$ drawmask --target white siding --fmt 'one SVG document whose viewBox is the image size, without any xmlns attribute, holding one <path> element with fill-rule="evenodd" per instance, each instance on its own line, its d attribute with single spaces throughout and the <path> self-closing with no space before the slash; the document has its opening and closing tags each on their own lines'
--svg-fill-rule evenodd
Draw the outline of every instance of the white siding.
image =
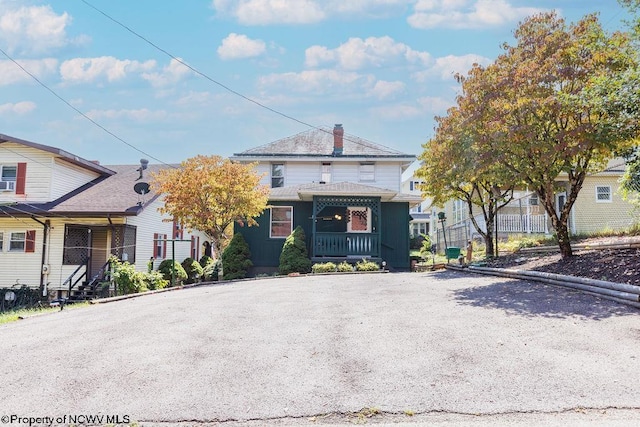
<svg viewBox="0 0 640 427">
<path fill-rule="evenodd" d="M 8 202 L 15 201 L 22 202 L 26 201 L 31 202 L 45 202 L 50 201 L 50 186 L 53 164 L 53 154 L 40 150 L 13 143 L 7 142 L 0 145 L 0 164 L 9 164 L 26 163 L 25 195 L 17 195 L 12 192 L 0 192 L 0 202 Z"/>
<path fill-rule="evenodd" d="M 401 176 L 402 172 L 401 163 L 389 161 L 383 162 L 375 162 L 375 181 L 360 181 L 359 171 L 361 161 L 332 161 L 327 159 L 323 159 L 316 162 L 307 162 L 285 161 L 285 187 L 314 183 L 318 183 L 322 180 L 321 171 L 321 166 L 323 162 L 329 162 L 332 164 L 331 183 L 346 182 L 359 183 L 366 185 L 397 191 L 401 191 Z M 269 171 L 271 162 L 261 162 L 255 170 L 259 173 L 266 173 L 266 176 L 262 178 L 261 184 L 271 186 Z M 273 163 L 282 163 L 284 162 L 274 160 Z"/>
<path fill-rule="evenodd" d="M 21 285 L 27 285 L 34 288 L 38 288 L 40 284 L 40 268 L 42 256 L 43 226 L 30 219 L 20 219 L 0 218 L 0 233 L 3 233 L 3 248 L 0 252 L 0 288 L 12 287 L 18 283 Z M 28 230 L 35 230 L 35 252 L 31 253 L 9 251 L 9 241 L 11 232 L 25 232 Z"/>
<path fill-rule="evenodd" d="M 52 167 L 51 200 L 54 200 L 66 194 L 99 177 L 99 174 L 69 163 L 59 159 L 54 159 Z"/>
<path fill-rule="evenodd" d="M 141 214 L 135 217 L 128 217 L 127 224 L 136 226 L 136 270 L 141 271 L 147 271 L 147 263 L 154 253 L 154 243 L 153 239 L 155 233 L 166 234 L 168 239 L 171 239 L 173 235 L 173 222 L 170 216 L 159 214 L 158 209 L 162 204 L 161 198 L 157 198 L 151 205 L 147 206 Z M 188 241 L 175 242 L 175 260 L 180 263 L 186 258 L 191 256 L 191 236 L 200 236 L 200 241 L 198 251 L 198 258 L 203 255 L 203 251 L 201 247 L 205 240 L 209 240 L 204 234 L 196 231 L 190 233 L 185 229 L 183 235 L 183 239 Z M 160 263 L 165 259 L 171 259 L 172 255 L 172 243 L 167 241 L 167 249 L 166 258 L 158 259 L 154 259 L 154 269 L 157 269 Z"/>
</svg>

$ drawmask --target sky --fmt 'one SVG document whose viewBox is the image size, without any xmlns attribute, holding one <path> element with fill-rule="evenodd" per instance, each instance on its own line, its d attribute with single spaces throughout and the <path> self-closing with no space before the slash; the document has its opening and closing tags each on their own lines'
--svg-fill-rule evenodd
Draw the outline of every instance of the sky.
<svg viewBox="0 0 640 427">
<path fill-rule="evenodd" d="M 622 21 L 629 17 L 616 0 L 117 0 L 58 0 L 54 1 L 0 0 L 0 127 L 1 134 L 57 147 L 89 160 L 99 160 L 101 164 L 135 164 L 143 157 L 154 163 L 176 163 L 199 154 L 227 156 L 317 127 L 343 124 L 346 137 L 353 135 L 416 156 L 434 132 L 434 119 L 453 105 L 460 86 L 454 80 L 455 73 L 465 74 L 474 63 L 489 64 L 502 52 L 501 44 L 513 41 L 512 34 L 520 21 L 532 14 L 554 9 L 568 21 L 575 22 L 588 13 L 598 12 L 606 30 L 624 29 Z"/>
</svg>

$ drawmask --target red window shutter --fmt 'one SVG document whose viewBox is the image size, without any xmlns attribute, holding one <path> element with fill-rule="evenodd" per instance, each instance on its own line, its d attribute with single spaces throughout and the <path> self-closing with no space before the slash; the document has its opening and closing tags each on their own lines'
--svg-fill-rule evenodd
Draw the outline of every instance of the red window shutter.
<svg viewBox="0 0 640 427">
<path fill-rule="evenodd" d="M 165 260 L 167 257 L 167 236 L 168 235 L 164 234 L 160 236 L 163 239 L 163 243 L 162 256 Z"/>
<path fill-rule="evenodd" d="M 199 260 L 200 256 L 199 254 L 201 246 L 200 243 L 200 238 L 198 235 L 196 238 L 196 247 L 195 260 Z"/>
<path fill-rule="evenodd" d="M 177 220 L 175 218 L 173 221 L 173 229 L 172 238 L 174 239 L 178 238 L 179 234 L 179 228 L 180 226 Z"/>
<path fill-rule="evenodd" d="M 26 163 L 17 163 L 17 169 L 16 184 L 15 193 L 19 195 L 25 195 L 26 173 Z"/>
<path fill-rule="evenodd" d="M 36 231 L 34 230 L 27 230 L 26 232 L 25 245 L 25 252 L 30 253 L 36 252 L 35 251 L 35 245 Z"/>
<path fill-rule="evenodd" d="M 158 257 L 158 250 L 157 252 L 158 246 L 158 241 L 157 243 L 158 238 L 158 234 L 156 233 L 154 233 L 153 242 L 153 257 L 156 258 Z"/>
<path fill-rule="evenodd" d="M 195 260 L 195 236 L 191 236 L 191 246 L 190 251 L 191 255 Z"/>
</svg>

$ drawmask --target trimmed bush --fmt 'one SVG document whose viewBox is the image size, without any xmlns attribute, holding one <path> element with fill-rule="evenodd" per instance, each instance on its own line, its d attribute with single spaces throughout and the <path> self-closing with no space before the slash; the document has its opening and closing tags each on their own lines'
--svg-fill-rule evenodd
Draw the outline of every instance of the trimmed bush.
<svg viewBox="0 0 640 427">
<path fill-rule="evenodd" d="M 312 273 L 320 273 L 337 272 L 337 265 L 331 262 L 326 262 L 328 263 L 319 263 L 313 264 L 312 269 L 311 268 Z"/>
<path fill-rule="evenodd" d="M 169 282 L 169 287 L 171 284 L 172 272 L 172 259 L 165 259 L 159 264 L 158 270 L 163 276 L 163 278 Z M 183 283 L 188 277 L 186 272 L 180 263 L 176 262 L 174 263 L 175 267 L 175 285 L 179 285 Z"/>
<path fill-rule="evenodd" d="M 202 276 L 203 272 L 203 267 L 199 263 L 199 262 L 192 258 L 188 257 L 181 264 L 185 271 L 187 275 L 186 284 L 197 283 Z"/>
<path fill-rule="evenodd" d="M 237 279 L 246 277 L 247 271 L 253 264 L 250 259 L 251 255 L 250 249 L 246 241 L 241 233 L 236 233 L 231 240 L 225 249 L 222 254 L 222 260 L 224 279 L 227 280 Z"/>
<path fill-rule="evenodd" d="M 118 294 L 129 294 L 143 292 L 148 290 L 147 284 L 146 284 L 144 279 L 145 273 L 139 272 L 135 270 L 135 266 L 127 262 L 112 262 L 113 276 L 115 282 L 118 290 Z"/>
<path fill-rule="evenodd" d="M 354 270 L 354 266 L 349 263 L 345 261 L 344 261 L 337 265 L 337 271 L 340 272 L 353 272 Z"/>
<path fill-rule="evenodd" d="M 146 282 L 148 289 L 153 290 L 163 289 L 168 286 L 170 282 L 164 279 L 162 274 L 158 271 L 151 271 L 151 272 L 144 274 L 144 281 Z"/>
<path fill-rule="evenodd" d="M 214 260 L 210 258 L 211 262 L 208 263 L 203 269 L 203 277 L 202 275 L 204 281 L 218 281 L 218 273 L 222 265 L 222 260 Z"/>
<path fill-rule="evenodd" d="M 303 228 L 298 225 L 286 239 L 280 256 L 280 261 L 279 270 L 281 274 L 285 275 L 293 273 L 308 273 L 311 269 L 311 261 L 309 258 L 306 245 L 306 237 Z"/>
<path fill-rule="evenodd" d="M 363 260 L 356 263 L 356 270 L 359 271 L 376 271 L 380 270 L 380 266 L 376 263 L 372 261 L 368 261 L 364 258 Z"/>
<path fill-rule="evenodd" d="M 205 255 L 201 257 L 199 261 L 200 266 L 204 269 L 204 268 L 213 263 L 214 263 L 214 259 L 212 257 Z"/>
</svg>

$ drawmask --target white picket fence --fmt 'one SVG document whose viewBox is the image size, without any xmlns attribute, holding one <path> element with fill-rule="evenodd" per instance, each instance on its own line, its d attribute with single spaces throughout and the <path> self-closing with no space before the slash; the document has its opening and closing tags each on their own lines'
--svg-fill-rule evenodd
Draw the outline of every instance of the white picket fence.
<svg viewBox="0 0 640 427">
<path fill-rule="evenodd" d="M 525 214 L 521 215 L 515 214 L 498 214 L 497 218 L 498 226 L 498 231 L 501 233 L 516 233 L 521 234 L 540 233 L 549 234 L 548 219 L 546 215 L 539 215 Z M 483 216 L 476 216 L 476 220 L 481 229 L 486 230 L 486 226 Z M 474 226 L 470 224 L 472 228 Z"/>
</svg>

